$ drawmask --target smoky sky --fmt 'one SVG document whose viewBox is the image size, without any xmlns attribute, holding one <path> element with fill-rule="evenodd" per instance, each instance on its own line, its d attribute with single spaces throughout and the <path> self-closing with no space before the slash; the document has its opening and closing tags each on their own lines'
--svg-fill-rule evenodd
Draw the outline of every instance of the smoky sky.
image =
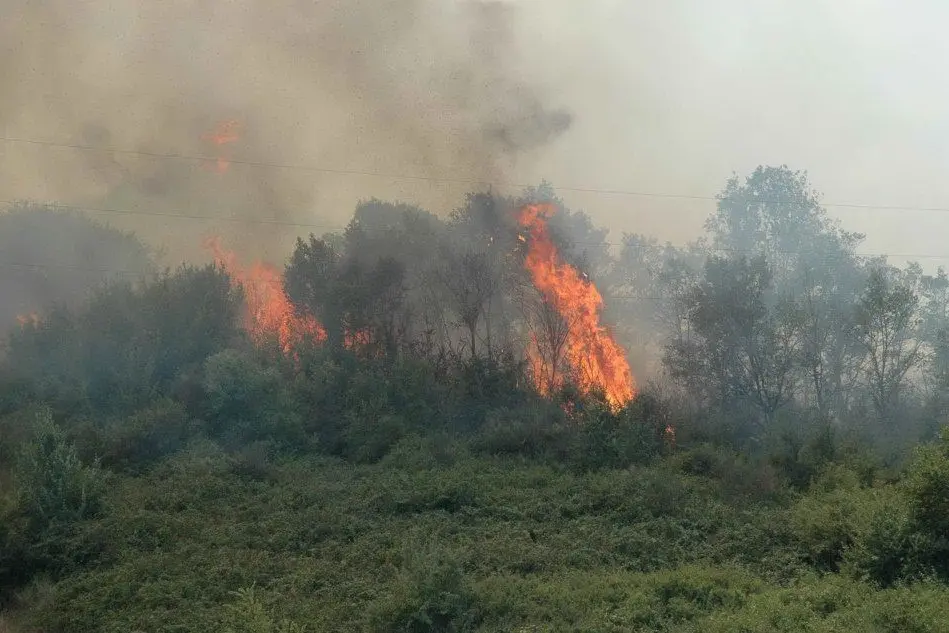
<svg viewBox="0 0 949 633">
<path fill-rule="evenodd" d="M 518 165 L 568 131 L 573 119 L 553 91 L 534 83 L 516 51 L 517 8 L 505 4 L 411 0 L 235 0 L 209 3 L 202 0 L 137 1 L 7 0 L 4 8 L 0 108 L 4 136 L 123 150 L 103 152 L 8 141 L 4 142 L 0 186 L 5 197 L 51 200 L 101 209 L 131 209 L 156 214 L 110 218 L 183 253 L 201 232 L 222 232 L 245 250 L 261 250 L 282 235 L 344 224 L 358 199 L 376 196 L 419 202 L 443 212 L 456 202 L 462 189 L 502 180 Z M 215 144 L 215 132 L 227 121 L 236 121 L 237 138 Z M 198 162 L 164 156 L 218 156 L 233 163 Z M 231 223 L 203 223 L 189 216 L 229 216 Z M 269 223 L 240 223 L 245 218 Z"/>
<path fill-rule="evenodd" d="M 183 255 L 208 231 L 266 251 L 286 237 L 345 224 L 358 200 L 374 197 L 417 202 L 442 215 L 478 182 L 529 184 L 546 178 L 562 188 L 565 200 L 614 232 L 634 231 L 678 242 L 697 237 L 713 203 L 703 200 L 619 195 L 606 189 L 702 196 L 715 195 L 733 172 L 748 173 L 759 164 L 783 164 L 806 171 L 826 201 L 891 206 L 949 206 L 949 181 L 943 177 L 949 160 L 949 88 L 942 65 L 949 48 L 942 34 L 949 8 L 934 0 L 908 4 L 868 0 L 664 0 L 512 0 L 505 2 L 422 0 L 233 0 L 226 2 L 119 0 L 5 0 L 0 15 L 0 124 L 4 136 L 164 153 L 213 155 L 219 151 L 257 165 L 233 164 L 219 175 L 212 164 L 0 142 L 0 196 L 189 215 L 231 216 L 233 223 L 143 216 L 105 217 Z M 949 255 L 941 237 L 949 213 L 830 207 L 845 227 L 867 233 L 865 251 Z M 241 141 L 217 147 L 203 138 L 224 120 L 241 122 Z M 277 224 L 240 223 L 246 218 L 274 220 Z"/>
</svg>

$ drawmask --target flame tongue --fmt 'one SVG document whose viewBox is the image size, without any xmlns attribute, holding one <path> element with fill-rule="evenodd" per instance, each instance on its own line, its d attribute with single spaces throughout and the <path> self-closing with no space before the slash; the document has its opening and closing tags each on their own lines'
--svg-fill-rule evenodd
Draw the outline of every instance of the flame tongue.
<svg viewBox="0 0 949 633">
<path fill-rule="evenodd" d="M 240 122 L 233 120 L 229 120 L 220 123 L 213 132 L 203 135 L 202 139 L 212 143 L 220 148 L 225 145 L 233 143 L 241 139 L 238 132 L 240 128 Z M 226 172 L 230 165 L 230 161 L 222 155 L 219 155 L 215 164 L 216 173 L 222 173 Z"/>
<path fill-rule="evenodd" d="M 560 259 L 557 249 L 549 234 L 547 219 L 555 210 L 550 204 L 530 204 L 521 209 L 519 220 L 530 236 L 525 265 L 531 275 L 533 284 L 563 319 L 567 328 L 564 357 L 580 390 L 587 393 L 597 389 L 604 393 L 610 405 L 618 410 L 635 396 L 635 384 L 625 353 L 598 318 L 604 302 L 596 287 L 578 270 Z M 528 352 L 528 360 L 535 373 L 542 370 L 543 363 L 535 338 Z M 553 380 L 537 384 L 543 390 L 559 387 L 562 380 L 552 373 Z"/>
<path fill-rule="evenodd" d="M 289 299 L 284 291 L 282 277 L 279 270 L 272 265 L 261 262 L 256 263 L 247 271 L 239 263 L 235 254 L 223 248 L 219 238 L 213 237 L 205 240 L 205 246 L 213 253 L 215 261 L 230 274 L 234 282 L 243 286 L 245 293 L 246 310 L 245 315 L 245 327 L 253 340 L 259 344 L 275 336 L 283 352 L 289 354 L 306 336 L 322 342 L 326 339 L 326 332 L 320 324 L 309 315 L 302 317 L 296 314 Z"/>
</svg>

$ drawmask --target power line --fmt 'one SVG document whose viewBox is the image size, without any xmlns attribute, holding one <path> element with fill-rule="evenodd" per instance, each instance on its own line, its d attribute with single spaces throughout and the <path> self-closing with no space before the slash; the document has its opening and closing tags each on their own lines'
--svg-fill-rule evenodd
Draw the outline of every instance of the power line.
<svg viewBox="0 0 949 633">
<path fill-rule="evenodd" d="M 137 209 L 111 207 L 107 208 L 65 204 L 61 203 L 42 203 L 40 206 L 68 211 L 80 211 L 88 213 L 95 213 L 149 217 L 179 219 L 189 219 L 209 221 L 216 221 L 286 226 L 302 228 L 322 228 L 330 230 L 345 230 L 345 226 L 316 223 L 295 222 L 276 219 L 254 218 L 243 218 L 230 216 L 212 216 L 191 214 L 176 210 L 169 212 L 156 212 Z M 24 201 L 20 199 L 0 199 L 0 204 L 12 205 Z"/>
<path fill-rule="evenodd" d="M 217 163 L 223 159 L 230 164 L 262 168 L 281 169 L 343 175 L 384 178 L 392 180 L 518 188 L 524 189 L 534 186 L 529 184 L 455 177 L 437 177 L 363 170 L 332 168 L 310 165 L 236 159 L 171 152 L 167 153 L 96 146 L 17 137 L 0 136 L 0 142 L 26 144 L 47 147 L 144 157 L 165 160 L 178 160 Z M 671 199 L 718 202 L 721 197 L 713 195 L 684 194 L 575 186 L 556 186 L 558 191 L 666 199 Z M 819 202 L 820 207 L 846 208 L 863 210 L 928 212 L 937 213 L 949 213 L 949 207 L 941 206 L 890 205 L 842 202 Z M 761 198 L 758 202 L 774 204 L 800 204 L 802 200 L 788 200 Z"/>
<path fill-rule="evenodd" d="M 177 211 L 167 212 L 157 212 L 126 208 L 110 208 L 70 205 L 59 203 L 43 203 L 45 207 L 69 211 L 162 218 L 203 220 L 214 222 L 218 221 L 242 223 L 284 226 L 300 228 L 319 228 L 329 231 L 344 231 L 348 226 L 320 223 L 296 222 L 276 219 L 248 218 L 221 216 L 195 215 Z M 870 253 L 863 252 L 855 254 L 862 257 L 900 257 L 930 259 L 949 259 L 949 254 L 936 254 L 912 252 L 882 253 Z M 707 251 L 722 253 L 732 253 L 753 255 L 762 252 L 754 249 L 745 249 L 714 247 L 702 247 Z M 600 241 L 598 242 L 570 242 L 575 246 L 627 246 L 626 242 Z M 778 250 L 771 253 L 785 255 L 810 255 L 802 251 L 788 251 Z M 385 232 L 391 229 L 384 227 L 361 227 L 361 230 L 369 232 Z M 21 201 L 17 199 L 0 199 L 0 204 L 14 204 Z"/>
</svg>

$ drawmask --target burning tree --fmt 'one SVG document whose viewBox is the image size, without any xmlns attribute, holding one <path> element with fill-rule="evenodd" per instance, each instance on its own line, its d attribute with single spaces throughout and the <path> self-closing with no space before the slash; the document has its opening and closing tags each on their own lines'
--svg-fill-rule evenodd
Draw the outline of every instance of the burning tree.
<svg viewBox="0 0 949 633">
<path fill-rule="evenodd" d="M 521 208 L 518 222 L 528 232 L 525 266 L 530 274 L 533 284 L 543 297 L 543 310 L 539 311 L 541 327 L 534 330 L 545 332 L 546 360 L 541 352 L 536 335 L 532 344 L 534 357 L 531 363 L 546 382 L 537 383 L 542 392 L 560 386 L 563 380 L 557 368 L 561 354 L 570 372 L 570 377 L 583 393 L 601 390 L 611 406 L 618 409 L 631 400 L 635 394 L 634 380 L 624 351 L 615 340 L 612 334 L 600 321 L 603 299 L 596 287 L 587 277 L 562 259 L 550 235 L 548 219 L 556 211 L 552 204 L 528 204 Z M 552 317 L 559 314 L 560 322 Z"/>
<path fill-rule="evenodd" d="M 307 337 L 321 342 L 326 339 L 326 330 L 312 315 L 298 315 L 284 290 L 282 275 L 276 267 L 259 261 L 248 269 L 242 267 L 234 253 L 223 248 L 218 238 L 209 238 L 204 245 L 213 252 L 216 263 L 228 272 L 235 283 L 244 287 L 246 306 L 244 320 L 245 327 L 253 340 L 260 345 L 275 337 L 282 352 L 288 354 Z"/>
</svg>

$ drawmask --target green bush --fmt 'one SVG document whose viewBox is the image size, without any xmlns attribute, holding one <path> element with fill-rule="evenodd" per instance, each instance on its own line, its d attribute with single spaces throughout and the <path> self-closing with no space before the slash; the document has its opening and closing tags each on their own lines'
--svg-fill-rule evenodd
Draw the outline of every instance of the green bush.
<svg viewBox="0 0 949 633">
<path fill-rule="evenodd" d="M 362 462 L 372 462 L 381 459 L 395 443 L 410 433 L 447 427 L 445 386 L 437 380 L 432 367 L 415 360 L 387 365 L 381 362 L 361 360 L 346 351 L 332 352 L 312 348 L 302 355 L 301 369 L 292 382 L 292 398 L 304 417 L 304 428 L 317 436 L 322 447 L 329 453 Z"/>
<path fill-rule="evenodd" d="M 103 474 L 97 464 L 85 465 L 63 430 L 53 423 L 48 410 L 38 419 L 31 438 L 22 448 L 14 470 L 15 495 L 13 504 L 5 503 L 6 508 L 0 508 L 0 519 L 3 523 L 0 534 L 4 552 L 0 557 L 0 577 L 5 585 L 18 586 L 37 573 L 44 572 L 59 575 L 85 567 L 102 559 L 110 548 L 107 537 L 91 520 L 99 517 L 103 509 L 106 490 Z"/>
<path fill-rule="evenodd" d="M 539 404 L 512 409 L 500 408 L 487 413 L 486 422 L 472 439 L 472 448 L 479 453 L 499 456 L 516 455 L 533 458 L 547 457 L 558 458 L 566 456 L 568 452 L 568 444 L 572 431 L 564 422 L 562 412 L 551 407 Z"/>
<path fill-rule="evenodd" d="M 234 350 L 226 350 L 208 358 L 205 364 L 204 388 L 206 395 L 209 430 L 213 436 L 222 438 L 225 442 L 236 446 L 248 442 L 267 439 L 272 440 L 289 450 L 306 450 L 310 445 L 310 439 L 305 432 L 293 405 L 290 392 L 277 368 L 265 366 L 251 354 Z"/>
<path fill-rule="evenodd" d="M 166 398 L 160 398 L 148 407 L 125 417 L 111 418 L 99 432 L 100 437 L 98 449 L 103 466 L 123 472 L 138 473 L 160 459 L 180 449 L 198 430 L 181 404 Z"/>
<path fill-rule="evenodd" d="M 48 413 L 48 408 L 40 405 L 33 405 L 16 410 L 0 417 L 0 493 L 6 491 L 9 487 L 13 474 L 12 472 L 26 443 L 33 438 L 36 431 L 37 423 L 41 423 L 46 420 Z"/>
<path fill-rule="evenodd" d="M 234 591 L 235 601 L 224 607 L 220 633 L 304 633 L 306 628 L 288 620 L 276 621 L 253 587 Z"/>
<path fill-rule="evenodd" d="M 946 623 L 949 619 L 949 591 L 943 586 L 923 584 L 880 591 L 842 576 L 834 576 L 819 578 L 805 578 L 789 587 L 771 588 L 754 596 L 738 609 L 720 611 L 699 622 L 694 630 L 712 633 L 754 632 L 759 633 L 796 633 L 803 631 L 818 633 L 942 633 L 947 630 Z"/>
<path fill-rule="evenodd" d="M 371 463 L 381 460 L 409 431 L 410 427 L 402 416 L 398 415 L 385 413 L 378 416 L 359 415 L 355 413 L 351 413 L 346 416 L 347 424 L 343 434 L 343 439 L 345 444 L 344 455 L 348 458 L 358 463 Z"/>
<path fill-rule="evenodd" d="M 419 471 L 453 466 L 465 453 L 465 447 L 460 445 L 451 437 L 444 433 L 435 433 L 428 436 L 416 434 L 408 435 L 397 442 L 391 449 L 383 460 L 383 466 L 412 471 Z"/>
<path fill-rule="evenodd" d="M 832 427 L 826 424 L 816 424 L 805 420 L 803 430 L 797 425 L 787 423 L 768 430 L 761 441 L 766 450 L 771 464 L 780 475 L 792 486 L 799 489 L 805 489 L 815 477 L 819 476 L 824 468 L 838 457 L 839 441 Z"/>
<path fill-rule="evenodd" d="M 27 519 L 19 509 L 15 498 L 11 495 L 0 495 L 0 608 L 6 599 L 7 588 L 20 586 L 28 580 L 32 572 L 28 550 L 29 546 L 29 528 Z"/>
<path fill-rule="evenodd" d="M 475 595 L 471 588 L 459 562 L 448 553 L 428 548 L 413 548 L 406 553 L 404 562 L 391 592 L 374 607 L 370 617 L 373 628 L 381 633 L 461 633 L 474 630 L 478 620 Z"/>
<path fill-rule="evenodd" d="M 727 500 L 735 502 L 751 501 L 770 502 L 780 498 L 782 491 L 779 478 L 771 465 L 764 460 L 747 456 L 726 447 L 719 447 L 705 442 L 697 446 L 680 452 L 673 456 L 672 461 L 685 474 L 717 480 L 723 495 Z"/>
<path fill-rule="evenodd" d="M 801 497 L 792 507 L 790 517 L 793 532 L 807 559 L 820 570 L 837 571 L 845 553 L 853 544 L 859 529 L 868 524 L 872 512 L 873 491 L 860 488 L 858 476 L 847 468 L 840 467 L 830 469 L 817 480 L 811 492 Z"/>
<path fill-rule="evenodd" d="M 907 473 L 905 485 L 909 500 L 912 526 L 924 541 L 925 559 L 934 572 L 945 578 L 949 578 L 949 428 L 945 428 L 941 434 L 940 440 L 936 444 L 921 448 Z"/>
<path fill-rule="evenodd" d="M 865 521 L 855 523 L 852 543 L 845 552 L 841 569 L 858 579 L 886 587 L 903 580 L 911 580 L 926 573 L 919 558 L 919 538 L 914 535 L 910 517 L 908 500 L 901 490 L 893 486 L 871 490 L 866 499 L 870 506 L 865 516 Z"/>
<path fill-rule="evenodd" d="M 511 410 L 525 407 L 529 401 L 527 392 L 522 388 L 523 376 L 523 368 L 513 357 L 491 358 L 476 357 L 465 359 L 456 365 L 450 383 L 455 412 L 454 416 L 462 430 L 473 430 L 490 421 L 492 413 L 498 410 Z"/>
<path fill-rule="evenodd" d="M 661 434 L 665 425 L 659 410 L 660 405 L 650 395 L 643 395 L 616 414 L 604 403 L 593 397 L 582 403 L 582 409 L 579 414 L 571 452 L 571 462 L 580 470 L 585 471 L 607 468 L 624 468 L 634 464 L 646 463 L 659 456 L 661 449 Z"/>
<path fill-rule="evenodd" d="M 53 423 L 51 415 L 47 411 L 38 422 L 35 437 L 25 445 L 18 461 L 15 480 L 19 506 L 28 518 L 35 533 L 41 534 L 56 524 L 68 524 L 96 516 L 101 509 L 103 490 L 103 480 L 97 464 L 87 466 L 80 461 L 75 446 L 69 443 L 64 432 Z"/>
</svg>

